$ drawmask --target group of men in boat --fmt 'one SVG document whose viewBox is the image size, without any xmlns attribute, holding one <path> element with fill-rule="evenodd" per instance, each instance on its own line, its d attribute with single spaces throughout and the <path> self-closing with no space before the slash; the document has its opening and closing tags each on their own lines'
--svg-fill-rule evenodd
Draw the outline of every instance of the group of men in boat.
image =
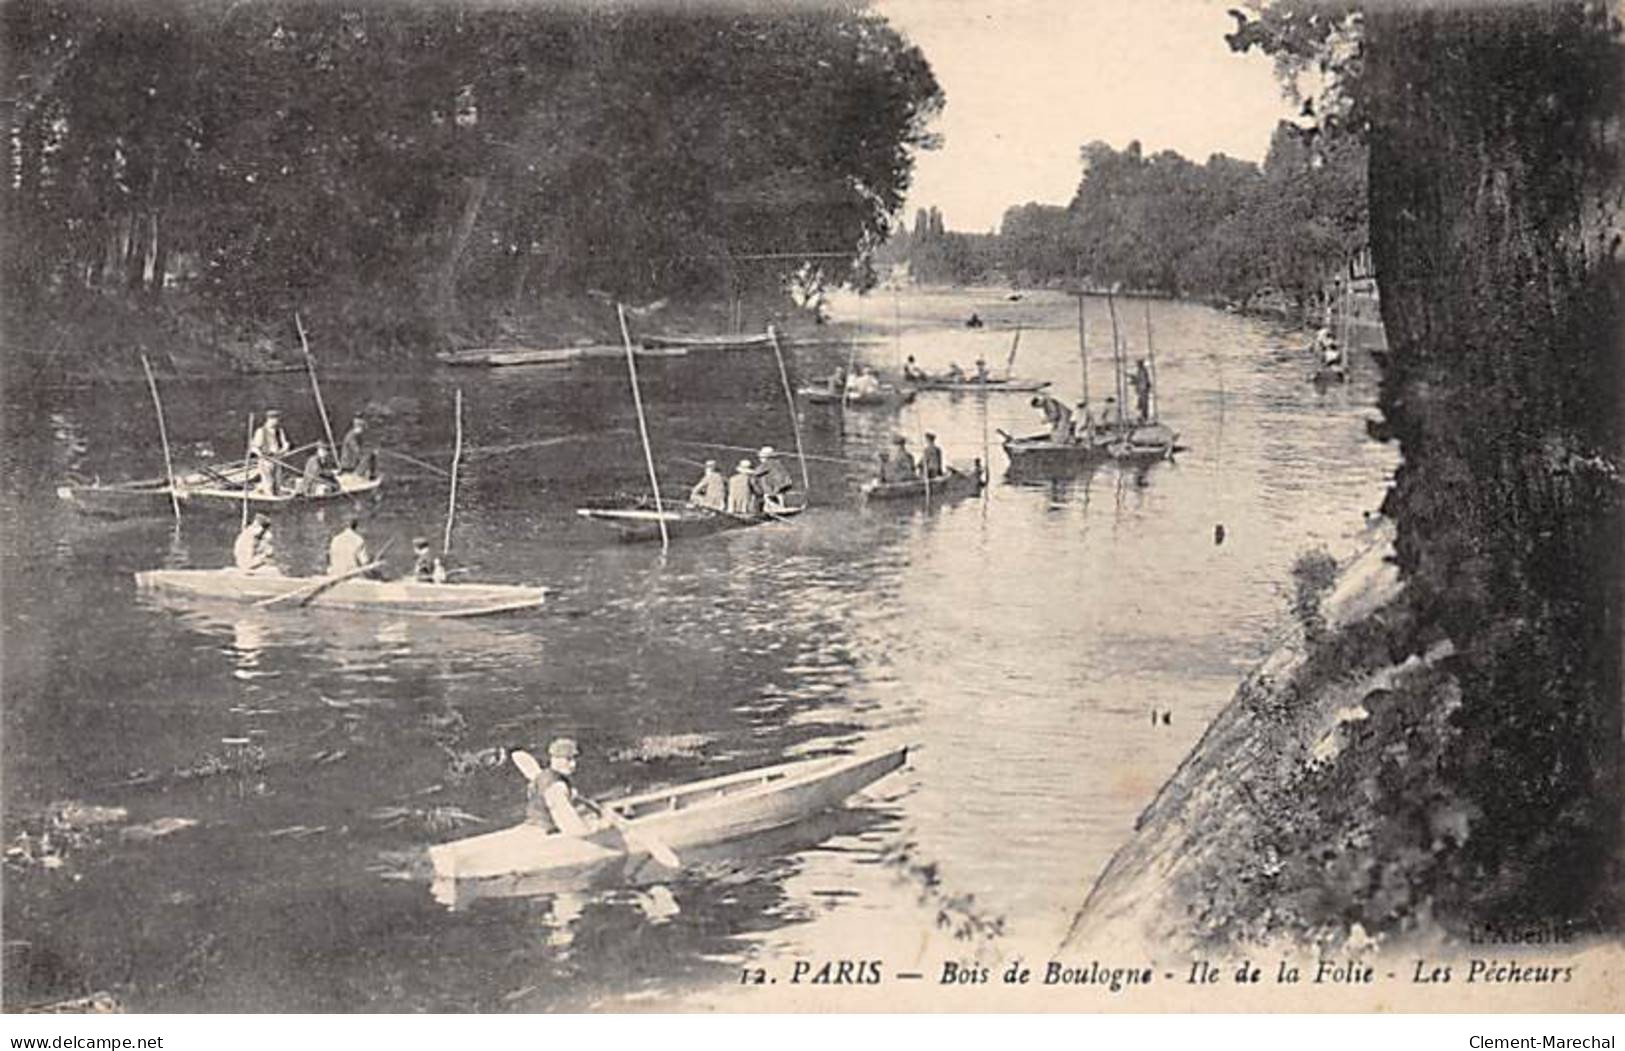
<svg viewBox="0 0 1625 1051">
<path fill-rule="evenodd" d="M 862 364 L 855 364 L 850 375 L 844 367 L 837 366 L 826 382 L 829 393 L 833 395 L 839 395 L 850 401 L 859 401 L 877 397 L 883 394 L 885 389 L 877 373 L 871 368 Z"/>
<path fill-rule="evenodd" d="M 914 357 L 910 355 L 905 362 L 902 372 L 904 380 L 910 382 L 987 383 L 992 377 L 985 358 L 978 357 L 974 365 L 974 372 L 969 374 L 956 362 L 951 362 L 943 375 L 939 377 L 932 376 L 917 365 Z"/>
<path fill-rule="evenodd" d="M 373 579 L 384 579 L 382 556 L 371 551 L 361 530 L 359 517 L 353 515 L 345 519 L 344 527 L 330 539 L 326 576 L 354 575 Z M 276 561 L 271 518 L 258 512 L 238 534 L 233 548 L 234 564 L 238 571 L 252 575 L 281 576 L 282 572 Z M 419 536 L 413 539 L 414 563 L 408 579 L 429 583 L 444 583 L 449 575 L 442 558 L 435 555 L 427 538 Z"/>
<path fill-rule="evenodd" d="M 936 434 L 927 431 L 924 436 L 925 443 L 918 462 L 908 450 L 907 439 L 901 435 L 893 436 L 891 451 L 879 453 L 878 480 L 883 483 L 897 483 L 913 481 L 923 477 L 934 480 L 944 477 L 945 473 L 942 450 L 936 443 Z"/>
<path fill-rule="evenodd" d="M 789 494 L 794 490 L 794 481 L 782 458 L 772 446 L 763 446 L 758 452 L 758 463 L 754 464 L 749 458 L 740 459 L 731 477 L 724 478 L 715 459 L 704 460 L 702 476 L 691 489 L 688 502 L 692 507 L 736 516 L 753 518 L 787 510 Z"/>
<path fill-rule="evenodd" d="M 346 475 L 367 479 L 376 477 L 376 451 L 367 449 L 365 438 L 365 418 L 357 415 L 341 441 L 336 460 L 329 442 L 319 440 L 306 460 L 292 491 L 294 496 L 313 496 L 328 495 L 342 491 L 341 476 Z M 293 471 L 293 465 L 287 460 L 295 451 L 282 426 L 280 410 L 271 409 L 250 438 L 250 452 L 257 481 L 254 491 L 262 495 L 277 496 L 282 494 L 284 470 Z"/>
<path fill-rule="evenodd" d="M 1136 419 L 1128 421 L 1114 397 L 1105 398 L 1103 415 L 1097 419 L 1087 399 L 1080 401 L 1074 410 L 1048 393 L 1033 395 L 1030 405 L 1040 411 L 1050 429 L 1049 441 L 1059 444 L 1095 443 L 1102 434 L 1115 435 L 1133 426 L 1152 422 L 1153 382 L 1147 360 L 1142 358 L 1137 363 L 1134 373 L 1128 377 L 1136 399 Z"/>
</svg>

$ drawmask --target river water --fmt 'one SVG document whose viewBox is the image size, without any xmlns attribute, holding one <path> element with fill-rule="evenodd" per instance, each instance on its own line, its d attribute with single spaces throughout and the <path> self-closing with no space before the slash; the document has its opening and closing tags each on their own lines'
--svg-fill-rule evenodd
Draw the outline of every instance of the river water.
<svg viewBox="0 0 1625 1051">
<path fill-rule="evenodd" d="M 3 804 L 6 843 L 15 847 L 65 801 L 125 810 L 54 833 L 49 849 L 9 855 L 5 870 L 5 998 L 8 1008 L 103 991 L 135 1011 L 505 1011 L 770 1005 L 739 984 L 745 967 L 786 973 L 793 959 L 882 958 L 887 976 L 1054 950 L 1095 875 L 1282 623 L 1293 558 L 1315 545 L 1347 555 L 1394 466 L 1393 451 L 1368 439 L 1376 369 L 1357 356 L 1350 384 L 1317 391 L 1299 332 L 1185 303 L 1150 304 L 1162 415 L 1187 447 L 1174 462 L 1053 479 L 1009 480 L 996 434 L 1039 430 L 1025 396 L 926 394 L 898 413 L 802 409 L 813 507 L 796 522 L 659 546 L 623 544 L 572 514 L 580 500 L 648 487 L 623 361 L 590 359 L 567 367 L 323 375 L 335 427 L 364 410 L 380 445 L 449 466 L 454 387 L 464 390 L 466 445 L 452 556 L 472 580 L 543 583 L 556 590 L 545 613 L 510 620 L 451 623 L 163 601 L 135 592 L 133 573 L 166 565 L 211 566 L 227 562 L 236 516 L 189 511 L 178 532 L 167 518 L 111 522 L 79 518 L 51 494 L 65 475 L 150 476 L 163 468 L 145 387 L 127 382 L 5 391 Z M 493 756 L 568 733 L 582 741 L 581 788 L 599 796 L 888 742 L 916 744 L 909 763 L 838 813 L 700 860 L 667 882 L 590 895 L 487 900 L 453 911 L 432 900 L 419 860 L 423 846 L 511 823 L 522 813 L 523 781 Z M 982 356 L 1001 369 L 1021 326 L 1014 367 L 1074 401 L 1082 384 L 1073 298 L 956 290 L 845 297 L 835 312 L 865 333 L 857 357 L 889 372 L 909 353 L 930 370 Z M 729 465 L 743 447 L 796 445 L 772 354 L 706 351 L 639 365 L 664 486 L 684 488 L 708 454 Z M 248 411 L 279 405 L 296 444 L 321 428 L 303 376 L 162 384 L 171 439 L 183 463 L 241 454 Z M 954 461 L 992 454 L 988 492 L 932 507 L 863 507 L 856 487 L 891 436 L 930 429 Z M 400 459 L 386 459 L 386 494 L 363 526 L 377 543 L 445 528 L 446 480 Z M 278 546 L 290 571 L 313 570 L 335 525 L 324 513 L 279 518 Z M 1111 386 L 1107 304 L 1087 300 L 1094 399 Z M 845 349 L 794 350 L 791 381 L 844 365 Z M 1143 353 L 1145 303 L 1118 304 L 1129 353 Z"/>
</svg>

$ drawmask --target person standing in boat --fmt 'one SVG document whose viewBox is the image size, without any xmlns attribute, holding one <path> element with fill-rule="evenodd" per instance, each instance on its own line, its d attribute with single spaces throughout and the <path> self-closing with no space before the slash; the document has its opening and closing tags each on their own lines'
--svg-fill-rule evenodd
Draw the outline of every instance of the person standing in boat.
<svg viewBox="0 0 1625 1051">
<path fill-rule="evenodd" d="M 911 481 L 918 477 L 916 463 L 907 448 L 907 439 L 900 435 L 893 438 L 893 451 L 882 463 L 880 480 L 884 483 L 895 483 Z"/>
<path fill-rule="evenodd" d="M 329 546 L 328 576 L 335 576 L 353 572 L 371 566 L 374 560 L 368 550 L 366 541 L 359 529 L 359 519 L 353 516 L 346 520 L 345 528 L 333 537 Z M 377 567 L 372 567 L 363 575 L 376 580 L 381 577 Z"/>
<path fill-rule="evenodd" d="M 548 767 L 539 769 L 527 786 L 527 820 L 548 832 L 576 836 L 589 835 L 597 826 L 597 820 L 589 814 L 583 814 L 579 808 L 588 804 L 576 791 L 571 779 L 577 767 L 579 748 L 572 738 L 557 738 L 548 747 Z"/>
<path fill-rule="evenodd" d="M 248 525 L 241 530 L 234 544 L 234 562 L 237 569 L 243 573 L 262 575 L 280 575 L 275 563 L 270 520 L 264 513 L 256 513 Z"/>
<path fill-rule="evenodd" d="M 944 466 L 942 450 L 936 443 L 936 435 L 931 432 L 926 432 L 924 436 L 925 442 L 920 459 L 920 465 L 925 477 L 934 480 L 944 475 Z"/>
<path fill-rule="evenodd" d="M 727 481 L 720 473 L 715 460 L 704 461 L 702 478 L 692 487 L 689 497 L 690 506 L 715 511 L 727 510 Z"/>
<path fill-rule="evenodd" d="M 787 467 L 771 446 L 763 446 L 759 452 L 759 465 L 754 473 L 753 487 L 760 500 L 758 509 L 772 512 L 785 510 L 786 504 L 785 497 L 794 488 L 794 481 Z"/>
<path fill-rule="evenodd" d="M 1049 441 L 1061 444 L 1071 444 L 1073 436 L 1072 411 L 1052 395 L 1042 394 L 1033 396 L 1030 403 L 1032 407 L 1040 409 L 1051 429 Z"/>
<path fill-rule="evenodd" d="M 338 492 L 340 488 L 337 478 L 337 466 L 333 458 L 331 449 L 325 441 L 319 441 L 315 449 L 304 465 L 303 475 L 295 490 L 296 495 L 307 497 L 325 495 Z"/>
<path fill-rule="evenodd" d="M 752 462 L 747 458 L 739 461 L 735 473 L 728 479 L 726 512 L 733 515 L 746 516 L 755 516 L 758 512 L 756 505 L 756 493 L 753 485 L 754 475 Z"/>
<path fill-rule="evenodd" d="M 376 452 L 367 450 L 365 446 L 365 419 L 359 415 L 354 417 L 351 425 L 341 442 L 338 465 L 341 473 L 352 474 L 369 480 L 376 477 Z"/>
<path fill-rule="evenodd" d="M 292 447 L 281 425 L 281 414 L 277 409 L 267 410 L 265 421 L 255 431 L 250 443 L 250 450 L 255 458 L 259 479 L 258 492 L 273 496 L 277 495 L 280 481 L 280 460 L 288 455 Z"/>
<path fill-rule="evenodd" d="M 1137 360 L 1135 374 L 1129 379 L 1136 393 L 1138 422 L 1143 424 L 1149 422 L 1152 391 L 1152 381 L 1147 360 L 1143 358 Z"/>
</svg>

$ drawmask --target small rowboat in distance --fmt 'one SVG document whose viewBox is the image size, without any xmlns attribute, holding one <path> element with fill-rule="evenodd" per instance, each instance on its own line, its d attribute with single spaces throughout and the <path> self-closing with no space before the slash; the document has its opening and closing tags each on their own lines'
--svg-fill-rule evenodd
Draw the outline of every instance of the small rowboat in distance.
<svg viewBox="0 0 1625 1051">
<path fill-rule="evenodd" d="M 973 392 L 990 393 L 1030 393 L 1042 390 L 1050 386 L 1052 382 L 1048 381 L 993 377 L 983 380 L 972 378 L 957 380 L 944 377 L 931 377 L 908 381 L 915 389 L 925 391 Z"/>
<path fill-rule="evenodd" d="M 646 336 L 641 341 L 643 347 L 650 349 L 701 349 L 734 350 L 764 348 L 772 346 L 772 337 L 766 334 L 726 336 L 693 336 L 672 334 L 663 336 Z"/>
<path fill-rule="evenodd" d="M 641 833 L 679 853 L 789 825 L 835 806 L 905 763 L 906 746 L 862 754 L 795 761 L 648 792 L 601 804 L 617 815 L 633 836 L 611 826 L 581 837 L 551 834 L 530 823 L 430 847 L 427 852 L 434 871 L 433 896 L 444 904 L 457 905 L 473 898 L 536 894 L 620 884 L 651 857 L 637 834 Z"/>
<path fill-rule="evenodd" d="M 896 408 L 913 401 L 917 392 L 910 388 L 886 385 L 873 394 L 848 394 L 844 396 L 831 390 L 826 386 L 803 386 L 798 391 L 798 396 L 810 404 L 823 405 L 844 405 L 850 408 Z"/>
<path fill-rule="evenodd" d="M 535 609 L 543 606 L 547 591 L 545 587 L 464 583 L 429 583 L 412 580 L 376 581 L 357 577 L 341 581 L 315 595 L 307 604 L 312 607 L 430 618 L 471 618 Z M 257 603 L 287 594 L 307 590 L 324 578 L 245 573 L 233 568 L 202 570 L 158 570 L 136 573 L 137 588 L 201 599 Z M 295 599 L 275 607 L 289 610 L 301 608 Z"/>
<path fill-rule="evenodd" d="M 985 485 L 985 476 L 979 461 L 973 469 L 966 471 L 951 466 L 943 475 L 931 478 L 928 484 L 924 477 L 900 482 L 885 482 L 875 479 L 864 483 L 860 490 L 864 498 L 871 501 L 885 501 L 927 499 L 942 499 L 979 492 Z"/>
<path fill-rule="evenodd" d="M 576 513 L 583 518 L 615 529 L 623 540 L 628 542 L 657 541 L 661 539 L 661 520 L 665 522 L 666 535 L 673 539 L 706 535 L 731 530 L 759 526 L 770 522 L 791 520 L 805 510 L 804 506 L 793 506 L 760 515 L 741 515 L 694 507 L 680 501 L 665 503 L 659 511 L 641 498 L 620 506 L 578 508 Z"/>
</svg>

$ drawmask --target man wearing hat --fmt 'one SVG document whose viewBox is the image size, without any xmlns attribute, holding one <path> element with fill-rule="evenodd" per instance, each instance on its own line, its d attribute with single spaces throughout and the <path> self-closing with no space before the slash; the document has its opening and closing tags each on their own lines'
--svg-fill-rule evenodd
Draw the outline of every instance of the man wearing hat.
<svg viewBox="0 0 1625 1051">
<path fill-rule="evenodd" d="M 277 495 L 280 478 L 280 459 L 287 456 L 291 449 L 291 445 L 281 425 L 281 416 L 278 410 L 272 409 L 267 411 L 265 420 L 251 438 L 250 449 L 256 460 L 259 477 L 259 492 L 270 495 Z"/>
<path fill-rule="evenodd" d="M 310 497 L 334 493 L 340 489 L 336 474 L 336 467 L 330 447 L 325 441 L 319 441 L 304 466 L 303 474 L 295 490 L 296 495 Z"/>
<path fill-rule="evenodd" d="M 747 458 L 740 460 L 733 475 L 728 479 L 726 511 L 730 514 L 752 516 L 758 513 L 757 506 L 757 494 L 754 487 L 754 474 L 751 460 Z"/>
<path fill-rule="evenodd" d="M 376 477 L 376 452 L 366 450 L 364 440 L 365 422 L 363 417 L 357 415 L 341 441 L 338 466 L 341 472 L 356 475 L 369 480 Z"/>
<path fill-rule="evenodd" d="M 936 434 L 927 431 L 924 436 L 925 442 L 920 460 L 920 466 L 926 478 L 935 479 L 940 478 L 944 473 L 944 466 L 942 450 L 936 443 Z"/>
<path fill-rule="evenodd" d="M 1033 396 L 1030 402 L 1031 406 L 1040 409 L 1051 429 L 1050 441 L 1062 444 L 1070 444 L 1073 438 L 1072 411 L 1052 395 L 1042 394 Z"/>
<path fill-rule="evenodd" d="M 413 577 L 417 582 L 444 583 L 448 574 L 441 560 L 434 556 L 427 538 L 419 536 L 412 540 L 414 557 Z"/>
<path fill-rule="evenodd" d="M 579 836 L 588 834 L 594 830 L 597 821 L 590 822 L 577 806 L 589 806 L 577 793 L 570 779 L 576 769 L 580 749 L 572 738 L 557 738 L 548 747 L 549 766 L 537 769 L 527 786 L 527 819 L 547 831 Z"/>
<path fill-rule="evenodd" d="M 234 562 L 237 569 L 244 573 L 264 575 L 279 575 L 274 559 L 270 520 L 264 513 L 256 513 L 251 521 L 240 532 L 234 543 Z"/>
<path fill-rule="evenodd" d="M 702 478 L 692 487 L 689 497 L 690 506 L 722 512 L 727 508 L 727 481 L 718 470 L 716 460 L 709 459 L 704 462 Z"/>
<path fill-rule="evenodd" d="M 792 490 L 794 483 L 789 471 L 771 446 L 763 446 L 759 452 L 759 465 L 754 473 L 755 479 L 753 486 L 760 499 L 760 508 L 771 512 L 785 510 L 785 495 Z"/>
<path fill-rule="evenodd" d="M 912 455 L 908 452 L 906 439 L 899 434 L 892 439 L 893 448 L 891 453 L 883 462 L 881 468 L 881 481 L 887 483 L 904 482 L 914 480 L 917 476 L 917 468 Z"/>
</svg>

